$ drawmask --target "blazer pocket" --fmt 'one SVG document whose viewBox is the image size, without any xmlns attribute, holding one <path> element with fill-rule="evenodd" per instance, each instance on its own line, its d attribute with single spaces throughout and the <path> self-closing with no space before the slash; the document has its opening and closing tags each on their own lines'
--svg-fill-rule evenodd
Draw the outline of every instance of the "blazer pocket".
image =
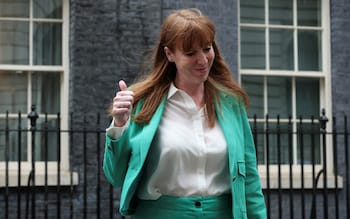
<svg viewBox="0 0 350 219">
<path fill-rule="evenodd" d="M 235 183 L 234 184 L 234 188 L 233 192 L 234 196 L 234 210 L 233 208 L 234 214 L 234 218 L 240 218 L 245 219 L 247 218 L 247 214 L 245 192 L 246 169 L 246 166 L 245 161 L 240 160 L 242 161 L 237 161 L 237 179 Z"/>
</svg>

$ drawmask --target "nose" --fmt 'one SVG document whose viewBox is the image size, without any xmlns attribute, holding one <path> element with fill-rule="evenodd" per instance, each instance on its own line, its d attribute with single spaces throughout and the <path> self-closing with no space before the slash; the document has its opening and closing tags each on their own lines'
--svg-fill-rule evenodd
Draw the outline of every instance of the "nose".
<svg viewBox="0 0 350 219">
<path fill-rule="evenodd" d="M 198 64 L 206 64 L 208 63 L 208 59 L 207 55 L 204 51 L 200 51 L 198 54 L 197 60 Z"/>
</svg>

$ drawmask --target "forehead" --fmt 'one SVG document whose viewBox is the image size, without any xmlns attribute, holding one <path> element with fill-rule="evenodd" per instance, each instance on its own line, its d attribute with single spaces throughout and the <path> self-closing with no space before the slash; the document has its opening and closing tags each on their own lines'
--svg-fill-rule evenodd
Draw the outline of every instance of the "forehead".
<svg viewBox="0 0 350 219">
<path fill-rule="evenodd" d="M 176 50 L 185 52 L 189 52 L 191 51 L 205 48 L 211 45 L 213 43 L 209 42 L 206 42 L 206 43 L 198 41 L 195 41 L 191 43 L 186 43 L 182 41 L 180 41 L 176 44 L 175 49 Z"/>
<path fill-rule="evenodd" d="M 212 44 L 213 40 L 214 40 L 212 35 L 209 31 L 201 29 L 193 29 L 190 31 L 186 31 L 177 38 L 176 43 L 176 49 L 179 49 L 185 51 L 189 51 L 197 47 L 201 47 L 199 48 L 206 47 Z"/>
</svg>

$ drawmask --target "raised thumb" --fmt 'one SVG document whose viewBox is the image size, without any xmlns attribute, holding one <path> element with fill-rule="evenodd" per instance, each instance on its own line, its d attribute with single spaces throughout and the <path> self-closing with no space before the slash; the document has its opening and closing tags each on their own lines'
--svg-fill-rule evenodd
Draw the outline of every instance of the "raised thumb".
<svg viewBox="0 0 350 219">
<path fill-rule="evenodd" d="M 127 90 L 127 86 L 124 80 L 120 80 L 119 83 L 119 87 L 121 91 L 126 91 Z"/>
</svg>

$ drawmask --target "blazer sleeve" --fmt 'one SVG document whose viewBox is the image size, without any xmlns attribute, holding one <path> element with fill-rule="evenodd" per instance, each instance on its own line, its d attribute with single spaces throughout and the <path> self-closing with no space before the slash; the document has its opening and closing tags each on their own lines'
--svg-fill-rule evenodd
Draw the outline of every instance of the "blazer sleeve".
<svg viewBox="0 0 350 219">
<path fill-rule="evenodd" d="M 241 108 L 242 124 L 244 133 L 245 155 L 244 153 L 246 164 L 246 176 L 245 185 L 247 213 L 248 218 L 259 219 L 263 219 L 267 218 L 266 213 L 266 209 L 264 197 L 262 191 L 260 178 L 257 169 L 257 164 L 255 148 L 253 138 L 246 111 L 244 106 L 241 103 L 240 110 Z"/>
<path fill-rule="evenodd" d="M 129 119 L 127 124 L 127 128 L 122 132 L 121 136 L 117 139 L 113 139 L 106 134 L 105 149 L 104 153 L 103 168 L 104 173 L 107 179 L 113 186 L 118 187 L 122 187 L 124 182 L 125 177 L 128 169 L 131 155 L 132 147 L 130 143 L 131 137 L 138 133 L 142 130 L 142 126 L 137 124 Z M 143 105 L 144 100 L 140 100 L 137 104 L 135 108 L 133 108 L 130 118 L 134 117 L 141 109 Z"/>
<path fill-rule="evenodd" d="M 104 152 L 103 169 L 105 175 L 107 179 L 113 186 L 117 187 L 121 187 L 123 184 L 127 170 L 131 152 L 129 145 L 129 140 L 128 136 L 129 132 L 127 128 L 123 133 L 118 139 L 113 139 L 106 134 L 105 148 Z"/>
</svg>

